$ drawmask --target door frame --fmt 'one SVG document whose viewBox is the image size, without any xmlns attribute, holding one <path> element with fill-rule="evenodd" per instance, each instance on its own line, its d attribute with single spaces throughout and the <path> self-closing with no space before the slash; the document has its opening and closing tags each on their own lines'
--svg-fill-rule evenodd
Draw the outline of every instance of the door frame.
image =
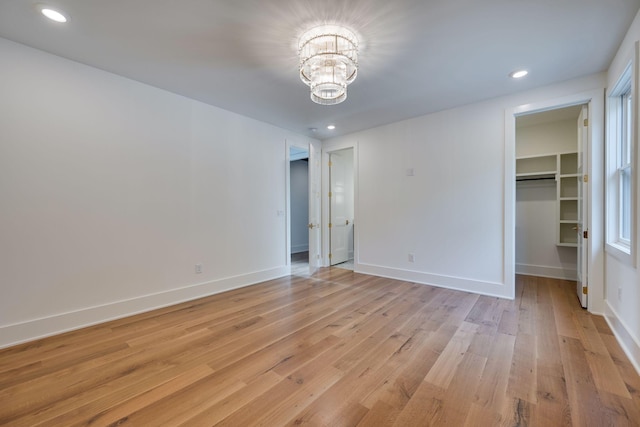
<svg viewBox="0 0 640 427">
<path fill-rule="evenodd" d="M 604 88 L 534 103 L 524 104 L 505 110 L 505 137 L 504 228 L 504 240 L 503 282 L 515 292 L 515 157 L 516 117 L 570 106 L 588 104 L 589 108 L 588 116 L 589 124 L 588 142 L 585 151 L 587 156 L 586 173 L 589 177 L 589 184 L 587 188 L 588 199 L 587 226 L 589 238 L 583 250 L 587 250 L 589 287 L 588 311 L 598 314 L 604 313 L 604 116 Z"/>
<path fill-rule="evenodd" d="M 307 150 L 309 157 L 310 155 L 310 148 L 311 142 L 285 140 L 285 214 L 286 218 L 285 225 L 286 241 L 285 248 L 285 264 L 289 271 L 290 274 L 291 270 L 291 188 L 290 165 L 291 160 L 290 151 L 291 146 Z M 308 179 L 311 180 L 312 169 L 312 165 L 309 163 L 308 175 Z M 313 196 L 308 192 L 308 200 Z M 309 248 L 309 255 L 311 252 L 311 248 Z"/>
<path fill-rule="evenodd" d="M 330 266 L 329 253 L 330 248 L 329 239 L 330 234 L 329 229 L 329 210 L 330 202 L 328 196 L 330 190 L 329 173 L 329 159 L 330 153 L 350 148 L 353 149 L 353 164 L 354 186 L 353 192 L 354 196 L 354 224 L 357 225 L 359 216 L 358 190 L 359 186 L 358 181 L 358 141 L 343 141 L 341 142 L 323 142 L 322 163 L 322 247 L 322 254 L 323 266 Z M 354 226 L 354 271 L 357 272 L 359 265 L 359 227 Z"/>
</svg>

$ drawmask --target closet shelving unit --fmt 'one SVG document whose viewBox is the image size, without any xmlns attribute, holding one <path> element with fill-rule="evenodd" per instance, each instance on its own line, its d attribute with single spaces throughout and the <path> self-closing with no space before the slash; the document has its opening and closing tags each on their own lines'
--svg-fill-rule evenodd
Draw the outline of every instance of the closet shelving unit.
<svg viewBox="0 0 640 427">
<path fill-rule="evenodd" d="M 559 228 L 558 229 L 558 246 L 566 246 L 577 247 L 578 237 L 578 205 L 579 201 L 578 192 L 578 153 L 569 153 L 559 154 L 559 178 L 557 183 Z"/>
<path fill-rule="evenodd" d="M 578 193 L 578 152 L 573 152 L 517 157 L 516 162 L 516 181 L 547 179 L 555 179 L 557 188 L 556 193 L 557 206 L 556 241 L 556 246 L 577 247 L 578 217 L 578 206 L 579 202 Z"/>
</svg>

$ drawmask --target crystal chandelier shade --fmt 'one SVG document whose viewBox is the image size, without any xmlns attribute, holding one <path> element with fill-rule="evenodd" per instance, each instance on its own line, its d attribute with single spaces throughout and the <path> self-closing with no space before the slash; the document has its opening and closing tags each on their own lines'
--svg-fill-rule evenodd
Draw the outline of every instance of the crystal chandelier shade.
<svg viewBox="0 0 640 427">
<path fill-rule="evenodd" d="M 345 28 L 333 25 L 326 25 L 313 28 L 302 35 L 299 41 L 299 55 L 300 61 L 299 68 L 301 80 L 310 87 L 311 99 L 315 102 L 322 105 L 333 105 L 343 102 L 347 97 L 347 85 L 354 81 L 357 75 L 358 65 L 357 61 L 358 49 L 358 39 L 353 32 Z"/>
</svg>

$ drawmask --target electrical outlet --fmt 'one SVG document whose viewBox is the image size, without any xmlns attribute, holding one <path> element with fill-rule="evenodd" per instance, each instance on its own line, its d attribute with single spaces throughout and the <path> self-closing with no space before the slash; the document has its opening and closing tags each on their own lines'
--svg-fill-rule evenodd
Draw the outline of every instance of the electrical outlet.
<svg viewBox="0 0 640 427">
<path fill-rule="evenodd" d="M 413 263 L 415 260 L 415 255 L 413 253 L 409 253 L 408 256 L 408 261 Z"/>
<path fill-rule="evenodd" d="M 195 267 L 195 273 L 197 274 L 201 274 L 202 272 L 202 264 L 196 264 Z"/>
</svg>

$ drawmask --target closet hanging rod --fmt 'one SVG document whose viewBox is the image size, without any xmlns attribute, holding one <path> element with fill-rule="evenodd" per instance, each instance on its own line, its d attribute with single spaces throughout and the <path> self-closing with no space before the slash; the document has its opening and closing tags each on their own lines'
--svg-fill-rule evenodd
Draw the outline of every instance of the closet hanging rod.
<svg viewBox="0 0 640 427">
<path fill-rule="evenodd" d="M 554 180 L 556 179 L 555 176 L 546 176 L 544 177 L 518 177 L 517 176 L 516 181 L 530 181 L 549 180 Z"/>
</svg>

